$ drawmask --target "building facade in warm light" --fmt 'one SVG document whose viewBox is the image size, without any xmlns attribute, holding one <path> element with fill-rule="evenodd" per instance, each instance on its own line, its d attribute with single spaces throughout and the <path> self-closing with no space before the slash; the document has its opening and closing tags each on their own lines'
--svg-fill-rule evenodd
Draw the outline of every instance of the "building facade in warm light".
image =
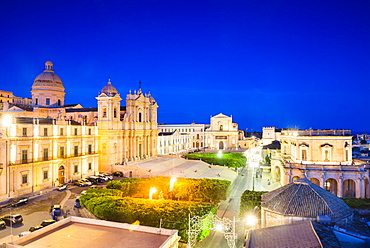
<svg viewBox="0 0 370 248">
<path fill-rule="evenodd" d="M 163 155 L 176 154 L 195 150 L 204 148 L 205 142 L 205 130 L 208 126 L 204 124 L 197 124 L 193 122 L 190 124 L 158 124 L 158 153 L 159 155 Z"/>
<path fill-rule="evenodd" d="M 304 174 L 309 180 L 336 195 L 340 197 L 354 197 L 361 198 L 370 196 L 369 177 L 369 169 L 363 161 L 352 159 L 352 136 L 350 130 L 316 130 L 282 129 L 280 139 L 281 151 L 273 153 L 271 161 L 271 177 L 273 182 L 280 181 L 283 186 L 292 182 Z"/>
<path fill-rule="evenodd" d="M 98 104 L 98 108 L 84 108 L 79 104 L 65 105 L 65 89 L 59 76 L 55 74 L 52 62 L 48 61 L 45 65 L 45 70 L 35 78 L 31 91 L 32 99 L 16 97 L 9 91 L 0 91 L 1 106 L 0 137 L 0 201 L 12 197 L 34 192 L 72 180 L 96 174 L 100 171 L 112 172 L 115 165 L 124 163 L 128 161 L 145 159 L 157 154 L 157 103 L 151 95 L 143 93 L 141 87 L 137 90 L 126 95 L 126 106 L 121 106 L 121 96 L 109 80 L 96 97 Z"/>
<path fill-rule="evenodd" d="M 205 130 L 206 144 L 206 148 L 223 150 L 230 149 L 238 149 L 239 146 L 238 141 L 239 133 L 238 128 L 238 124 L 232 122 L 232 116 L 227 116 L 221 113 L 217 115 L 210 118 L 211 119 L 210 127 Z"/>
</svg>

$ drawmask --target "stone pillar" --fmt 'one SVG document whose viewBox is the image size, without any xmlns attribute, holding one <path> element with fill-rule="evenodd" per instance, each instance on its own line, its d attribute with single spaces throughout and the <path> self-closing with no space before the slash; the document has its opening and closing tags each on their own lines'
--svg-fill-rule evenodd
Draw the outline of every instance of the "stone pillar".
<svg viewBox="0 0 370 248">
<path fill-rule="evenodd" d="M 362 175 L 359 175 L 358 180 L 358 184 L 356 184 L 356 198 L 363 198 L 365 197 L 364 192 L 365 194 L 364 185 L 364 175 L 360 174 Z"/>
<path fill-rule="evenodd" d="M 343 197 L 343 174 L 341 174 L 338 179 L 338 189 L 337 196 L 339 197 Z"/>
<path fill-rule="evenodd" d="M 325 182 L 326 178 L 324 173 L 323 173 L 320 178 L 320 187 L 324 188 L 325 190 Z"/>
</svg>

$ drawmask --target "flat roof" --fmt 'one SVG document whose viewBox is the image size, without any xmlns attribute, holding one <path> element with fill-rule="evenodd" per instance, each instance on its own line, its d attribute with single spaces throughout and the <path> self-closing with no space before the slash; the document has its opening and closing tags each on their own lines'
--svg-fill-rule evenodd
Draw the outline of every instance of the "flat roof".
<svg viewBox="0 0 370 248">
<path fill-rule="evenodd" d="M 57 248 L 74 247 L 80 247 L 99 248 L 103 247 L 118 248 L 159 248 L 166 244 L 165 247 L 172 247 L 172 244 L 178 241 L 177 230 L 162 229 L 137 225 L 133 225 L 108 221 L 96 220 L 74 217 L 68 218 L 29 234 L 14 241 L 15 247 L 36 248 L 53 247 Z"/>
</svg>

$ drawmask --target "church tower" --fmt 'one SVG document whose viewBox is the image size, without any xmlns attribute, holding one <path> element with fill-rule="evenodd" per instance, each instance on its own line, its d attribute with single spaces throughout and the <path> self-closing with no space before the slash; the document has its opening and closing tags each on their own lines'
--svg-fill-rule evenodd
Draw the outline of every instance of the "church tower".
<svg viewBox="0 0 370 248">
<path fill-rule="evenodd" d="M 118 130 L 122 129 L 122 123 L 120 120 L 120 101 L 122 100 L 116 88 L 114 87 L 109 78 L 107 85 L 103 87 L 101 91 L 96 99 L 98 100 L 98 126 L 100 130 Z"/>
<path fill-rule="evenodd" d="M 120 101 L 122 100 L 116 88 L 114 87 L 109 79 L 106 85 L 102 89 L 99 94 L 96 98 L 98 102 L 98 120 L 97 120 L 99 140 L 99 149 L 101 153 L 99 160 L 99 167 L 100 171 L 111 172 L 114 165 L 121 162 L 123 158 L 122 138 L 122 122 L 120 119 Z"/>
</svg>

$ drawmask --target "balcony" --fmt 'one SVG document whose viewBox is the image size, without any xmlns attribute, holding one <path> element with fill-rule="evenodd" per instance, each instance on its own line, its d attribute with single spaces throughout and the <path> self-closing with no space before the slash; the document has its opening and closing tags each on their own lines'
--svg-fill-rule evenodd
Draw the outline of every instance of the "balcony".
<svg viewBox="0 0 370 248">
<path fill-rule="evenodd" d="M 82 156 L 93 155 L 99 154 L 96 152 L 92 152 L 90 153 L 82 153 L 66 155 L 59 155 L 59 156 L 55 158 L 51 156 L 46 157 L 42 157 L 35 159 L 29 158 L 31 159 L 23 159 L 17 160 L 13 162 L 9 162 L 9 165 L 18 165 L 34 163 L 38 163 L 47 161 L 51 161 L 61 159 L 65 159 L 78 157 Z"/>
</svg>

